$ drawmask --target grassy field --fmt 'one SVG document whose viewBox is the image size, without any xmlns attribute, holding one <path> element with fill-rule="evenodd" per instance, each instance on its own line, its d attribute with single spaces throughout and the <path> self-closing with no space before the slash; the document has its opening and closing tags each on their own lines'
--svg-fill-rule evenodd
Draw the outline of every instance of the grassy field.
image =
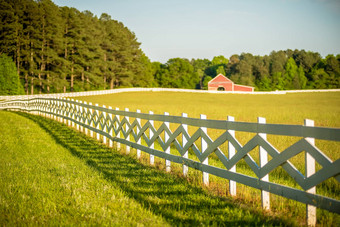
<svg viewBox="0 0 340 227">
<path fill-rule="evenodd" d="M 228 116 L 234 116 L 236 121 L 252 122 L 256 122 L 257 117 L 265 117 L 268 123 L 295 124 L 303 124 L 303 120 L 307 118 L 315 120 L 315 126 L 336 127 L 340 127 L 340 92 L 320 93 L 300 93 L 281 95 L 260 95 L 238 94 L 206 94 L 171 92 L 130 92 L 108 95 L 103 95 L 83 97 L 76 97 L 76 99 L 108 106 L 117 107 L 123 110 L 127 107 L 132 111 L 139 109 L 145 113 L 152 111 L 156 114 L 162 114 L 167 111 L 172 115 L 180 116 L 183 112 L 188 113 L 189 117 L 199 118 L 199 114 L 206 114 L 208 119 L 226 120 Z"/>
<path fill-rule="evenodd" d="M 315 121 L 315 126 L 326 127 L 340 127 L 340 92 L 320 93 L 300 93 L 281 95 L 260 95 L 238 94 L 202 94 L 190 93 L 168 92 L 130 92 L 99 96 L 78 97 L 77 99 L 95 104 L 110 106 L 114 108 L 118 107 L 121 111 L 128 107 L 130 111 L 135 111 L 139 108 L 143 114 L 152 111 L 156 114 L 162 114 L 167 111 L 172 115 L 179 116 L 183 113 L 187 113 L 188 117 L 199 118 L 201 113 L 207 115 L 207 119 L 226 120 L 228 116 L 235 116 L 235 121 L 250 122 L 256 122 L 258 117 L 265 117 L 267 123 L 282 124 L 292 124 L 303 125 L 304 119 L 311 119 Z M 330 142 L 316 141 L 317 144 L 321 150 L 333 160 L 340 159 L 340 147 L 338 143 Z M 297 141 L 296 138 L 292 138 L 268 135 L 268 140 L 280 150 L 284 150 L 288 146 Z M 241 144 L 244 144 L 252 138 L 253 134 L 240 132 L 236 132 L 236 136 Z M 214 139 L 221 134 L 215 130 L 208 130 L 209 136 Z M 189 132 L 195 131 L 189 127 Z M 155 122 L 156 127 L 158 122 Z"/>
<path fill-rule="evenodd" d="M 255 122 L 259 116 L 267 118 L 267 123 L 290 124 L 303 124 L 304 119 L 311 119 L 315 121 L 315 126 L 330 127 L 340 127 L 340 92 L 324 93 L 303 93 L 279 95 L 201 94 L 166 92 L 134 92 L 99 96 L 79 97 L 77 99 L 102 105 L 118 107 L 122 110 L 126 107 L 133 111 L 139 109 L 145 113 L 152 111 L 156 114 L 162 114 L 167 111 L 172 115 L 180 115 L 184 112 L 190 117 L 198 118 L 200 114 L 206 114 L 208 119 L 226 120 L 228 116 L 234 116 L 236 121 Z M 271 195 L 272 209 L 277 212 L 288 213 L 293 217 L 302 220 L 305 216 L 305 205 L 273 195 Z M 259 191 L 238 184 L 238 198 L 244 202 L 256 207 L 260 207 Z M 340 185 L 333 178 L 317 187 L 317 193 L 330 197 L 340 199 Z M 333 160 L 340 159 L 340 146 L 338 142 L 328 142 L 316 140 L 316 145 L 328 156 Z M 280 151 L 295 143 L 299 138 L 268 135 L 268 140 Z M 283 169 L 279 168 L 270 174 L 271 181 L 299 188 Z M 338 225 L 340 220 L 339 216 L 322 210 L 318 210 L 318 222 L 322 225 Z M 228 184 L 225 180 L 211 177 L 211 183 L 210 190 L 221 196 L 226 195 Z M 289 160 L 304 174 L 304 152 Z M 243 144 L 249 141 L 255 134 L 236 132 L 237 139 Z M 251 169 L 242 161 L 237 167 L 238 172 L 253 176 Z M 200 184 L 200 173 L 192 170 L 191 181 Z M 208 130 L 209 136 L 214 139 L 222 133 L 215 130 Z M 209 164 L 216 166 L 222 166 L 213 155 L 209 160 Z M 254 160 L 258 162 L 258 149 L 250 153 Z M 181 171 L 179 166 L 174 165 L 172 172 L 179 175 Z M 163 160 L 158 160 L 158 164 L 164 169 Z M 196 129 L 189 127 L 189 132 L 193 133 Z M 227 147 L 222 147 L 226 155 Z M 174 149 L 170 152 L 178 155 Z M 318 164 L 317 170 L 322 167 Z M 190 158 L 195 159 L 192 154 Z"/>
<path fill-rule="evenodd" d="M 0 111 L 0 186 L 0 226 L 27 225 L 66 225 L 70 226 L 81 225 L 146 226 L 188 225 L 195 226 L 201 225 L 234 226 L 278 226 L 297 225 L 297 222 L 284 215 L 278 216 L 271 213 L 266 213 L 249 206 L 242 205 L 237 199 L 223 198 L 213 195 L 206 190 L 189 183 L 187 179 L 168 174 L 163 171 L 142 164 L 132 157 L 123 155 L 66 126 L 54 121 L 37 116 L 20 113 L 13 113 Z"/>
</svg>

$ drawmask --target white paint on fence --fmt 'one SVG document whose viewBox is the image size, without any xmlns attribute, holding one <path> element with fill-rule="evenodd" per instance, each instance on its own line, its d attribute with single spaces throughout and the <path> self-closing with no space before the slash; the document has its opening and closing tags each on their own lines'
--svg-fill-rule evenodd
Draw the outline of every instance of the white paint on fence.
<svg viewBox="0 0 340 227">
<path fill-rule="evenodd" d="M 99 132 L 100 128 L 99 117 L 99 111 L 97 108 L 95 111 L 96 114 L 95 115 L 96 119 L 95 117 L 96 122 L 95 125 L 96 123 L 96 128 Z M 100 141 L 100 133 L 98 132 L 97 131 L 96 136 L 97 140 Z M 95 104 L 96 107 L 100 106 L 98 105 L 100 104 Z"/>
<path fill-rule="evenodd" d="M 270 196 L 269 192 L 265 191 L 266 190 L 261 190 L 261 194 L 262 208 L 266 210 L 270 210 Z M 260 168 L 264 167 L 267 164 L 268 160 L 268 155 L 265 149 L 261 146 L 259 146 L 259 160 Z M 266 124 L 266 119 L 262 117 L 258 117 L 258 123 L 261 124 Z M 260 179 L 260 180 L 268 182 L 269 180 L 269 176 L 268 174 L 261 178 Z M 265 140 L 267 140 L 267 135 L 264 133 L 258 133 L 259 136 Z"/>
<path fill-rule="evenodd" d="M 235 181 L 229 180 L 229 192 L 231 196 L 236 196 L 237 189 Z M 228 143 L 228 155 L 229 161 L 235 154 L 235 148 L 231 142 L 229 140 Z M 235 130 L 228 130 L 229 134 L 233 137 L 235 137 Z M 227 119 L 227 121 L 232 122 L 234 122 L 234 117 L 232 116 L 228 116 Z M 236 164 L 228 170 L 231 172 L 236 172 Z"/>
<path fill-rule="evenodd" d="M 202 135 L 201 140 L 201 153 L 203 154 L 206 150 L 208 146 L 207 142 L 205 140 Z M 209 173 L 202 171 L 203 179 L 203 184 L 207 186 L 209 185 Z M 208 165 L 208 157 L 206 157 L 203 161 L 202 159 L 202 164 Z M 202 132 L 206 134 L 207 136 L 207 128 L 205 127 L 201 127 Z M 201 114 L 199 118 L 204 120 L 207 119 L 206 116 L 206 115 Z"/>
<path fill-rule="evenodd" d="M 154 134 L 152 130 L 154 126 L 154 122 L 153 120 L 149 120 L 150 125 L 149 134 L 149 140 L 151 140 Z M 152 154 L 151 153 L 149 157 L 150 159 L 150 165 L 154 165 L 154 155 Z M 150 146 L 151 149 L 154 149 L 154 142 L 152 142 Z M 153 115 L 154 114 L 153 111 L 149 111 L 149 115 Z"/>
<path fill-rule="evenodd" d="M 188 135 L 188 126 L 189 125 L 181 123 L 183 124 L 182 125 L 184 132 L 182 134 L 182 147 L 184 148 L 188 141 L 187 140 L 185 136 L 187 133 Z M 188 174 L 188 166 L 184 164 L 183 165 L 183 176 L 185 176 L 185 178 Z M 188 158 L 188 151 L 185 151 L 183 155 L 184 158 Z M 187 113 L 182 113 L 183 120 L 184 119 L 188 117 Z"/>
<path fill-rule="evenodd" d="M 141 114 L 139 110 L 136 113 L 109 108 L 89 105 L 76 101 L 61 99 L 40 98 L 31 100 L 0 102 L 0 109 L 20 110 L 43 116 L 48 116 L 66 124 L 70 121 L 85 128 L 85 134 L 90 129 L 90 134 L 93 138 L 93 131 L 97 132 L 97 140 L 100 136 L 106 137 L 109 132 L 112 140 L 116 141 L 118 150 L 120 147 L 120 143 L 137 148 L 150 155 L 150 164 L 154 165 L 154 155 L 166 160 L 166 167 L 170 167 L 167 161 L 183 164 L 183 175 L 187 176 L 188 166 L 202 171 L 204 185 L 209 185 L 209 173 L 230 181 L 230 195 L 236 195 L 236 187 L 232 186 L 237 182 L 258 189 L 262 190 L 262 201 L 264 210 L 270 207 L 269 197 L 264 195 L 271 193 L 307 204 L 307 225 L 316 225 L 316 207 L 340 214 L 340 201 L 332 198 L 316 194 L 316 186 L 334 176 L 336 182 L 340 182 L 340 159 L 334 161 L 330 159 L 315 146 L 315 139 L 335 141 L 340 142 L 340 129 L 332 128 L 314 127 L 314 122 L 306 119 L 304 125 L 290 125 L 266 124 L 265 118 L 258 118 L 258 123 L 235 122 L 232 117 L 228 117 L 228 121 L 218 120 L 206 120 L 206 115 L 201 115 L 199 119 L 189 118 L 183 112 L 182 116 L 154 115 L 152 111 L 148 114 Z M 269 181 L 269 173 L 278 167 L 283 168 L 302 189 L 292 188 Z M 302 138 L 281 152 L 267 141 L 267 134 L 282 136 L 290 136 Z M 293 154 L 297 154 L 306 151 L 306 170 L 305 177 L 289 160 Z M 247 132 L 257 134 L 244 145 L 239 144 L 235 136 L 235 131 Z M 239 161 L 245 161 L 253 172 L 254 176 L 248 176 L 237 172 L 235 167 Z M 223 165 L 218 167 L 208 163 L 208 155 L 215 153 Z M 259 155 L 260 165 L 256 164 L 248 153 L 259 145 Z M 214 141 L 208 136 L 208 129 L 222 130 L 223 134 Z M 176 146 L 181 155 L 177 156 L 170 153 L 169 147 L 164 144 Z M 188 149 L 193 149 L 196 156 L 200 161 L 188 158 Z M 228 159 L 224 154 L 220 146 L 228 142 Z M 154 121 L 159 121 L 164 129 L 154 128 Z M 188 126 L 196 128 L 196 132 L 191 136 L 188 131 Z M 316 172 L 315 165 L 316 161 L 323 167 Z M 134 144 L 126 133 L 132 134 L 136 140 Z M 175 132 L 170 131 L 170 126 L 179 125 Z M 201 150 L 196 146 L 195 142 L 201 140 Z M 135 118 L 135 122 L 130 123 L 129 117 Z M 182 144 L 176 139 L 182 135 Z M 141 137 L 145 138 L 145 144 L 141 144 Z M 160 141 L 159 146 L 155 149 L 155 142 Z M 164 132 L 164 143 L 161 142 Z M 268 155 L 272 157 L 268 162 Z M 140 124 L 142 119 L 144 124 Z"/>
<path fill-rule="evenodd" d="M 76 113 L 80 112 L 80 108 L 81 106 L 80 105 L 76 105 L 76 110 L 77 112 Z M 77 113 L 76 115 L 76 121 L 80 122 L 79 121 L 79 117 Z M 79 132 L 79 124 L 76 124 L 76 128 Z M 77 101 L 76 99 L 76 103 L 79 103 L 78 99 Z"/>
<path fill-rule="evenodd" d="M 107 127 L 106 124 L 106 120 L 103 121 L 102 129 L 104 133 L 108 133 Z M 107 139 L 105 135 L 103 135 L 103 143 L 106 144 L 107 144 Z M 106 117 L 107 113 L 104 111 L 102 112 L 104 119 L 108 119 Z M 105 104 L 104 106 L 103 104 L 103 108 L 106 108 Z"/>
<path fill-rule="evenodd" d="M 72 119 L 75 120 L 76 120 L 76 117 L 74 113 L 72 115 Z M 75 123 L 73 120 L 71 124 L 73 128 L 75 127 Z M 74 109 L 75 107 L 76 106 L 72 103 L 71 104 L 71 108 Z M 71 99 L 71 101 L 74 102 L 74 99 Z M 84 103 L 86 103 L 85 101 Z"/>
<path fill-rule="evenodd" d="M 125 124 L 125 131 L 127 135 L 125 139 L 128 141 L 130 141 L 130 133 L 128 133 L 129 127 L 130 129 L 129 124 L 129 117 L 127 116 L 125 116 L 126 123 Z M 130 146 L 126 145 L 126 154 L 129 154 L 130 152 Z M 129 108 L 125 108 L 125 112 L 129 112 Z"/>
<path fill-rule="evenodd" d="M 80 120 L 78 120 L 81 124 L 83 122 L 82 117 L 82 113 L 84 113 L 83 108 L 82 104 L 81 106 L 80 104 L 78 119 Z M 83 131 L 83 126 L 81 125 L 79 125 L 80 129 L 79 129 L 82 133 Z M 82 101 L 78 101 L 80 102 L 81 105 L 82 103 Z"/>
<path fill-rule="evenodd" d="M 136 120 L 138 124 L 138 126 L 136 128 L 136 135 L 139 135 L 140 131 L 140 128 L 139 128 L 141 125 L 141 120 L 140 118 L 136 118 Z M 141 157 L 141 150 L 139 149 L 136 150 L 137 159 L 140 159 Z M 137 144 L 140 145 L 141 145 L 141 138 L 140 136 L 137 140 Z M 141 112 L 138 108 L 136 111 L 137 113 L 141 113 Z"/>
<path fill-rule="evenodd" d="M 118 132 L 116 132 L 116 137 L 119 138 L 120 138 L 120 130 L 121 132 L 120 123 L 120 117 L 117 113 L 116 118 L 117 121 L 116 122 L 116 127 Z M 116 145 L 116 147 L 119 151 L 120 149 L 120 142 L 117 142 Z M 117 107 L 114 109 L 117 111 L 119 111 L 119 108 Z"/>
<path fill-rule="evenodd" d="M 306 150 L 305 155 L 305 174 L 307 178 L 311 176 L 315 173 L 315 160 L 311 154 L 309 154 Z M 310 226 L 315 226 L 316 224 L 316 207 L 311 205 L 306 204 L 306 213 L 307 225 Z M 307 126 L 314 127 L 314 122 L 313 120 L 305 119 L 304 121 L 304 125 Z M 310 144 L 314 146 L 315 144 L 315 139 L 310 137 L 305 137 L 306 141 L 310 143 Z M 306 191 L 313 194 L 317 193 L 316 192 L 316 187 L 311 187 L 311 188 Z"/>
<path fill-rule="evenodd" d="M 112 113 L 110 113 L 108 114 L 110 122 L 110 126 L 111 126 L 109 131 L 108 132 L 111 137 L 115 136 L 113 135 L 114 129 L 113 123 L 112 119 L 113 121 L 113 117 Z M 113 145 L 113 141 L 111 138 L 109 141 L 109 147 L 111 147 L 112 149 Z M 108 110 L 112 110 L 112 107 L 111 106 L 107 107 L 110 109 Z"/>
<path fill-rule="evenodd" d="M 166 159 L 165 158 L 166 172 L 170 172 L 171 170 L 171 161 Z M 170 136 L 165 130 L 164 133 L 164 143 L 167 143 L 168 139 L 169 141 Z M 166 121 L 165 123 L 164 121 L 165 126 L 169 129 L 170 129 L 170 123 Z M 166 147 L 165 153 L 170 154 L 170 145 L 167 149 Z M 167 112 L 164 113 L 165 116 L 169 116 L 169 113 Z"/>
<path fill-rule="evenodd" d="M 84 107 L 84 110 L 85 118 L 82 123 L 85 123 L 83 124 L 87 125 L 87 118 L 88 108 L 86 107 Z M 88 136 L 88 129 L 86 126 L 84 130 L 86 136 L 87 134 Z M 88 104 L 86 103 L 88 102 L 84 101 L 85 106 Z"/>
<path fill-rule="evenodd" d="M 94 112 L 92 108 L 89 108 L 89 112 L 92 117 Z M 94 133 L 93 130 L 90 130 L 90 137 L 94 138 L 92 137 L 94 137 Z M 93 127 L 94 127 L 94 125 L 93 120 L 89 119 L 90 121 L 90 126 Z M 92 106 L 92 104 L 93 103 L 89 102 L 89 106 Z"/>
<path fill-rule="evenodd" d="M 289 93 L 300 93 L 323 92 L 340 92 L 340 89 L 321 89 L 299 90 L 292 90 L 261 92 L 263 91 L 248 92 L 226 91 L 210 91 L 206 90 L 188 89 L 164 88 L 121 88 L 119 89 L 104 90 L 96 91 L 77 92 L 67 93 L 56 93 L 50 94 L 28 95 L 2 96 L 0 96 L 0 101 L 3 100 L 7 101 L 20 99 L 21 100 L 37 98 L 51 98 L 74 97 L 87 96 L 100 95 L 113 94 L 117 93 L 132 92 L 175 92 L 196 93 L 204 93 L 227 94 L 244 94 L 259 95 L 268 94 L 281 95 Z"/>
</svg>

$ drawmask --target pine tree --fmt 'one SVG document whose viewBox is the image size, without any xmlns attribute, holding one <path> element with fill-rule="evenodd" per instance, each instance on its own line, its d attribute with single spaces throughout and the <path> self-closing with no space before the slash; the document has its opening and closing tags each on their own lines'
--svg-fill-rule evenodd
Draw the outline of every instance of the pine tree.
<svg viewBox="0 0 340 227">
<path fill-rule="evenodd" d="M 0 95 L 15 95 L 24 94 L 24 91 L 22 86 L 20 82 L 19 76 L 17 72 L 17 69 L 12 59 L 4 54 L 3 54 L 1 55 L 0 56 Z"/>
</svg>

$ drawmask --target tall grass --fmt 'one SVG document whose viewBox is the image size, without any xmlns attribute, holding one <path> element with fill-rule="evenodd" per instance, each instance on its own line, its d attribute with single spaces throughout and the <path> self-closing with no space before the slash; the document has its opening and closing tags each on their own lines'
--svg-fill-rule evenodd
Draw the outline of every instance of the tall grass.
<svg viewBox="0 0 340 227">
<path fill-rule="evenodd" d="M 167 174 L 162 171 L 142 164 L 132 157 L 122 155 L 118 152 L 103 145 L 57 122 L 37 116 L 0 111 L 0 153 L 1 157 L 0 168 L 0 225 L 4 226 L 21 225 L 79 225 L 148 226 L 187 225 L 196 226 L 200 225 L 233 226 L 247 225 L 258 226 L 278 226 L 295 225 L 295 222 L 284 217 L 273 216 L 257 210 L 241 205 L 230 199 L 224 199 L 209 194 L 200 187 L 193 186 L 186 179 Z"/>
<path fill-rule="evenodd" d="M 282 95 L 274 95 L 226 94 L 210 94 L 171 92 L 130 92 L 116 94 L 81 97 L 77 97 L 77 99 L 108 106 L 117 107 L 121 109 L 128 107 L 132 112 L 139 108 L 142 112 L 147 113 L 151 110 L 156 114 L 162 114 L 167 111 L 172 115 L 180 115 L 184 112 L 189 114 L 189 117 L 199 118 L 199 114 L 206 114 L 209 119 L 226 120 L 227 116 L 234 116 L 236 121 L 252 122 L 256 122 L 257 117 L 261 116 L 266 118 L 268 123 L 291 124 L 303 124 L 303 120 L 307 118 L 315 120 L 316 126 L 335 127 L 340 127 L 340 121 L 339 117 L 340 111 L 340 92 L 318 93 L 294 93 Z"/>
</svg>

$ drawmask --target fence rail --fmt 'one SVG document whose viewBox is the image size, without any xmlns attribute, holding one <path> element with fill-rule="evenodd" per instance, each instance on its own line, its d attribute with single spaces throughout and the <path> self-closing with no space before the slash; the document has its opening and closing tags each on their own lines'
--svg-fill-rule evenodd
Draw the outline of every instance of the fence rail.
<svg viewBox="0 0 340 227">
<path fill-rule="evenodd" d="M 340 89 L 324 89 L 302 90 L 282 90 L 262 92 L 260 91 L 251 92 L 233 91 L 211 91 L 207 90 L 189 89 L 165 88 L 122 88 L 120 89 L 101 90 L 93 91 L 85 91 L 81 92 L 63 93 L 46 94 L 26 95 L 1 96 L 0 95 L 0 100 L 13 100 L 22 99 L 45 98 L 52 98 L 59 97 L 57 98 L 70 97 L 90 96 L 97 95 L 102 95 L 119 93 L 128 92 L 176 92 L 197 93 L 206 93 L 229 94 L 250 94 L 254 95 L 263 94 L 269 94 L 280 95 L 290 93 L 300 93 L 323 92 L 340 92 Z"/>
<path fill-rule="evenodd" d="M 189 167 L 202 171 L 204 184 L 209 185 L 209 174 L 229 180 L 229 190 L 231 195 L 236 195 L 236 182 L 261 190 L 262 205 L 264 209 L 270 209 L 269 192 L 278 195 L 307 204 L 307 223 L 314 226 L 316 222 L 316 207 L 340 214 L 340 201 L 334 198 L 330 198 L 316 193 L 316 186 L 333 177 L 338 185 L 340 181 L 340 159 L 333 161 L 315 146 L 315 139 L 340 142 L 340 128 L 334 128 L 314 127 L 314 122 L 307 119 L 303 125 L 292 125 L 266 124 L 265 118 L 259 118 L 257 123 L 236 122 L 231 116 L 226 121 L 216 120 L 208 120 L 204 114 L 199 118 L 189 118 L 186 113 L 181 116 L 170 116 L 167 112 L 163 115 L 149 113 L 131 112 L 127 109 L 123 110 L 102 107 L 89 103 L 62 98 L 45 98 L 22 99 L 0 102 L 0 110 L 18 110 L 42 115 L 63 122 L 97 138 L 112 147 L 114 141 L 119 148 L 124 143 L 127 153 L 132 148 L 136 149 L 138 159 L 141 151 L 148 153 L 150 157 L 150 164 L 154 164 L 154 156 L 165 159 L 167 172 L 171 170 L 171 162 L 183 164 L 183 174 L 187 175 Z M 298 141 L 294 143 L 280 153 L 267 139 L 267 135 L 298 137 Z M 281 166 L 294 181 L 297 186 L 289 186 L 269 181 L 269 174 Z M 288 160 L 305 151 L 305 174 L 299 170 Z M 254 133 L 255 135 L 243 146 L 235 136 L 235 131 Z M 253 174 L 251 176 L 236 171 L 236 167 L 243 160 L 250 168 Z M 251 157 L 250 152 L 259 146 L 259 164 Z M 219 130 L 220 134 L 215 139 L 211 139 L 207 130 Z M 221 165 L 209 163 L 209 159 L 212 155 Z M 229 146 L 227 151 L 221 148 L 225 143 Z M 315 162 L 322 166 L 316 172 Z M 193 130 L 189 134 L 188 126 Z"/>
</svg>

